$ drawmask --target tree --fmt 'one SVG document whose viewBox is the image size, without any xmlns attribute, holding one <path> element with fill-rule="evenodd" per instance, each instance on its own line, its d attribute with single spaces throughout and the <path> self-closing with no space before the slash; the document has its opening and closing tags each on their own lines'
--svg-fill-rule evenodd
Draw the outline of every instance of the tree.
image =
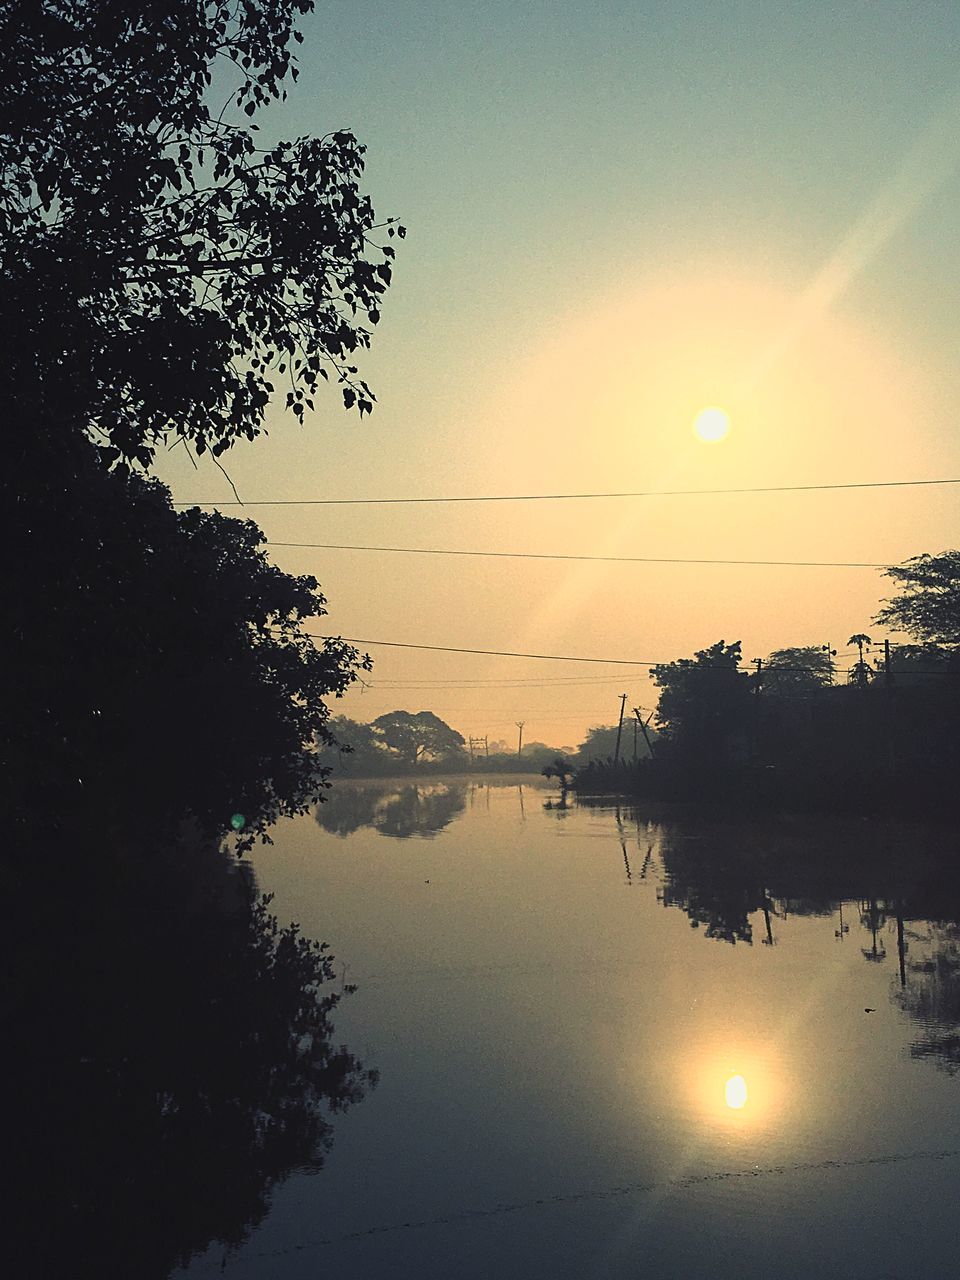
<svg viewBox="0 0 960 1280">
<path fill-rule="evenodd" d="M 427 757 L 435 759 L 447 755 L 459 755 L 463 750 L 465 742 L 464 737 L 429 710 L 415 713 L 398 710 L 382 715 L 372 722 L 373 727 L 381 732 L 385 744 L 409 765 L 416 765 Z"/>
<path fill-rule="evenodd" d="M 557 756 L 552 763 L 543 767 L 541 773 L 548 781 L 555 776 L 564 796 L 565 796 L 570 786 L 573 775 L 575 771 L 572 763 L 561 756 Z"/>
<path fill-rule="evenodd" d="M 856 633 L 848 639 L 847 643 L 856 645 L 858 649 L 858 661 L 850 671 L 850 682 L 861 687 L 866 686 L 874 674 L 868 663 L 864 660 L 864 650 L 869 651 L 872 641 L 870 637 L 863 633 Z"/>
<path fill-rule="evenodd" d="M 325 601 L 314 578 L 289 576 L 268 562 L 261 547 L 265 539 L 255 523 L 192 510 L 176 513 L 160 483 L 102 469 L 83 442 L 74 440 L 67 479 L 56 465 L 61 451 L 51 451 L 50 465 L 18 471 L 21 511 L 8 544 L 9 591 L 4 640 L 8 669 L 18 674 L 9 691 L 2 731 L 7 784 L 17 831 L 53 850 L 49 828 L 66 834 L 87 820 L 125 831 L 164 828 L 189 810 L 207 833 L 226 831 L 235 815 L 247 840 L 282 815 L 299 812 L 318 799 L 323 780 L 315 768 L 314 744 L 328 737 L 329 699 L 347 690 L 362 663 L 351 645 L 313 640 L 303 631 L 303 621 L 323 615 Z"/>
<path fill-rule="evenodd" d="M 785 647 L 773 652 L 763 661 L 763 693 L 787 696 L 807 696 L 832 683 L 832 667 L 830 655 L 819 646 Z"/>
<path fill-rule="evenodd" d="M 885 575 L 893 580 L 901 593 L 897 596 L 884 602 L 884 606 L 875 617 L 875 621 L 911 635 L 921 643 L 960 648 L 960 550 L 948 550 L 936 555 L 923 554 L 909 559 L 899 566 L 892 566 L 884 570 Z"/>
<path fill-rule="evenodd" d="M 364 149 L 348 130 L 261 147 L 249 117 L 284 94 L 284 82 L 298 76 L 290 40 L 301 41 L 295 20 L 312 9 L 312 0 L 207 0 L 202 4 L 117 4 L 110 0 L 63 0 L 55 4 L 8 3 L 0 20 L 0 324 L 4 333 L 3 403 L 16 429 L 31 434 L 85 432 L 102 444 L 104 462 L 134 461 L 146 467 L 168 433 L 218 456 L 236 440 L 261 433 L 264 410 L 283 382 L 287 407 L 302 421 L 323 379 L 339 383 L 345 407 L 368 413 L 375 399 L 350 360 L 369 342 L 390 277 L 394 248 L 373 241 L 377 226 L 369 199 L 359 191 Z M 385 234 L 403 236 L 403 228 L 388 219 Z"/>
<path fill-rule="evenodd" d="M 318 760 L 321 765 L 345 774 L 362 775 L 369 772 L 383 772 L 391 758 L 384 745 L 382 737 L 370 724 L 356 721 L 342 715 L 331 718 L 327 726 L 330 738 L 327 742 L 321 740 L 318 744 Z"/>
<path fill-rule="evenodd" d="M 741 646 L 739 641 L 727 644 L 722 640 L 687 659 L 652 667 L 651 676 L 661 691 L 656 715 L 670 751 L 686 756 L 700 765 L 719 764 L 745 749 L 752 683 L 748 674 L 740 670 Z"/>
</svg>

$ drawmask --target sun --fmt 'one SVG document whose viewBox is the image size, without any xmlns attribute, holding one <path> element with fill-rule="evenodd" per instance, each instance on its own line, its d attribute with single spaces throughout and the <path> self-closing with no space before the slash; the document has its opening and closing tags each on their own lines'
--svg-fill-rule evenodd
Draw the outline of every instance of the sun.
<svg viewBox="0 0 960 1280">
<path fill-rule="evenodd" d="M 736 1074 L 727 1080 L 725 1086 L 725 1101 L 728 1108 L 738 1110 L 744 1107 L 748 1099 L 748 1092 L 746 1082 L 742 1075 Z"/>
<path fill-rule="evenodd" d="M 702 443 L 718 443 L 724 440 L 730 432 L 731 425 L 728 413 L 720 407 L 707 407 L 698 412 L 694 420 L 693 427 L 694 434 Z"/>
</svg>

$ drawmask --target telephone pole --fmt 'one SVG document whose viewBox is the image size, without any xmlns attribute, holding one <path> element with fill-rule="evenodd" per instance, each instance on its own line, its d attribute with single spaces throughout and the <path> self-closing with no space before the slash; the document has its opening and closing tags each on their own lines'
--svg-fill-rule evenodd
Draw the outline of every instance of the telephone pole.
<svg viewBox="0 0 960 1280">
<path fill-rule="evenodd" d="M 654 756 L 654 750 L 651 741 L 647 732 L 647 725 L 642 718 L 640 707 L 634 707 L 633 711 L 647 746 L 651 760 Z"/>
<path fill-rule="evenodd" d="M 625 693 L 621 695 L 621 704 L 619 716 L 618 731 L 614 759 L 614 766 L 619 762 L 619 757 L 621 741 L 624 712 L 625 705 L 628 695 Z"/>
<path fill-rule="evenodd" d="M 521 759 L 522 753 L 522 744 L 523 730 L 525 722 L 521 721 L 516 723 L 519 731 L 518 744 L 518 760 Z"/>
<path fill-rule="evenodd" d="M 820 646 L 821 650 L 827 654 L 828 658 L 828 664 L 830 679 L 830 683 L 833 684 L 834 678 L 834 669 L 833 658 L 837 655 L 837 651 L 831 647 L 830 642 Z"/>
</svg>

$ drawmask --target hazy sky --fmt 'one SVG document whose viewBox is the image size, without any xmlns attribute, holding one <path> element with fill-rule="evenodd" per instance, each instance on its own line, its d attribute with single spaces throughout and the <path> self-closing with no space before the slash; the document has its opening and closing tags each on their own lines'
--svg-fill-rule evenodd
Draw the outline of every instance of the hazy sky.
<svg viewBox="0 0 960 1280">
<path fill-rule="evenodd" d="M 321 3 L 304 28 L 300 78 L 287 103 L 264 119 L 264 133 L 288 136 L 351 127 L 368 148 L 367 187 L 381 216 L 398 215 L 408 227 L 372 354 L 361 363 L 380 403 L 362 426 L 329 395 L 303 429 L 277 411 L 268 436 L 223 459 L 243 499 L 638 490 L 929 478 L 960 475 L 957 338 L 960 291 L 960 93 L 956 86 L 960 9 L 955 3 L 652 3 L 489 0 L 473 7 L 442 0 Z M 719 639 L 742 640 L 747 659 L 789 644 L 843 643 L 870 624 L 886 582 L 872 569 L 561 563 L 278 549 L 270 554 L 286 570 L 317 575 L 330 602 L 329 633 L 378 640 L 658 661 L 687 655 Z M 249 508 L 271 540 L 582 554 L 892 562 L 959 544 L 957 489 L 933 489 L 449 506 Z M 433 709 L 464 732 L 514 740 L 514 720 L 525 719 L 524 739 L 575 745 L 587 724 L 615 720 L 619 694 L 653 707 L 656 693 L 643 671 L 374 648 L 373 687 L 336 707 L 364 720 L 397 706 Z M 179 448 L 159 468 L 179 501 L 229 499 L 228 485 L 208 461 L 197 474 Z M 722 405 L 734 427 L 723 444 L 699 444 L 690 425 L 704 405 Z M 542 688 L 456 688 L 474 681 L 547 681 Z M 442 679 L 448 690 L 412 687 Z"/>
</svg>

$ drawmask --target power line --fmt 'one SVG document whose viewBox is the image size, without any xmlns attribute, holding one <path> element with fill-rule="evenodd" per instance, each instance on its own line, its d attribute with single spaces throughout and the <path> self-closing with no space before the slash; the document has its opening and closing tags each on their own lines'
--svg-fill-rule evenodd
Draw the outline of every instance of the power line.
<svg viewBox="0 0 960 1280">
<path fill-rule="evenodd" d="M 313 639 L 359 645 L 369 645 L 375 647 L 389 647 L 430 651 L 472 654 L 487 656 L 501 656 L 531 659 L 613 665 L 654 667 L 662 664 L 657 662 L 637 660 L 630 660 L 527 653 L 512 651 L 497 651 L 475 648 L 442 646 L 341 637 L 318 636 L 314 633 L 303 633 Z"/>
<path fill-rule="evenodd" d="M 383 647 L 489 656 L 499 656 L 528 659 L 654 668 L 660 666 L 670 666 L 679 661 L 688 662 L 693 670 L 740 671 L 750 675 L 747 662 L 736 667 L 718 664 L 697 663 L 693 660 L 684 658 L 655 661 L 649 660 L 634 660 L 489 650 L 476 648 L 444 646 L 354 638 L 338 636 L 321 636 L 314 633 L 302 632 L 308 638 L 319 641 L 362 646 Z M 947 675 L 960 676 L 960 671 L 908 669 L 894 674 L 905 676 L 922 675 Z M 767 672 L 811 672 L 809 667 L 787 667 L 779 666 L 767 668 Z"/>
<path fill-rule="evenodd" d="M 575 561 L 619 563 L 674 564 L 748 566 L 865 568 L 882 569 L 889 567 L 886 563 L 872 562 L 838 562 L 791 560 L 728 559 L 702 558 L 613 556 L 578 554 L 538 553 L 383 546 L 278 542 L 269 540 L 269 545 L 274 547 L 308 549 L 328 549 L 421 555 L 524 559 L 529 560 Z"/>
<path fill-rule="evenodd" d="M 898 480 L 878 482 L 850 482 L 826 484 L 790 485 L 703 489 L 654 490 L 622 492 L 599 492 L 498 495 L 467 495 L 424 497 L 352 498 L 332 498 L 291 500 L 209 501 L 175 502 L 174 507 L 277 506 L 327 505 L 378 505 L 552 501 L 617 499 L 683 496 L 706 496 L 825 491 L 955 485 L 960 484 L 960 478 Z"/>
</svg>

